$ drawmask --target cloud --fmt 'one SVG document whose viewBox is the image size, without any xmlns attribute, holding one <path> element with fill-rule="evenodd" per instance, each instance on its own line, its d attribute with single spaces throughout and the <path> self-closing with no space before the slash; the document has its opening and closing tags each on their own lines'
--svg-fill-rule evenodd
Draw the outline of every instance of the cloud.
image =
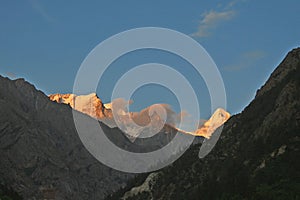
<svg viewBox="0 0 300 200">
<path fill-rule="evenodd" d="M 216 28 L 219 24 L 223 22 L 228 21 L 235 17 L 236 13 L 236 12 L 233 8 L 236 4 L 245 2 L 248 0 L 233 0 L 226 4 L 227 5 L 221 4 L 223 3 L 218 4 L 217 9 L 213 9 L 208 12 L 203 13 L 201 16 L 202 17 L 199 23 L 197 31 L 191 34 L 189 34 L 193 37 L 207 37 L 211 35 L 212 30 Z"/>
<path fill-rule="evenodd" d="M 259 50 L 253 50 L 255 51 L 250 51 L 245 53 L 241 55 L 240 59 L 237 62 L 237 63 L 230 65 L 224 68 L 227 71 L 236 71 L 241 70 L 247 68 L 251 66 L 257 61 L 265 57 L 266 55 L 267 54 L 263 51 Z"/>
<path fill-rule="evenodd" d="M 38 1 L 34 0 L 31 0 L 29 1 L 32 7 L 36 12 L 42 16 L 42 18 L 48 22 L 53 22 L 54 20 L 46 11 L 44 8 Z"/>
<path fill-rule="evenodd" d="M 231 10 L 218 12 L 218 11 L 211 10 L 210 12 L 207 12 L 202 15 L 202 19 L 200 22 L 198 29 L 195 33 L 191 34 L 191 36 L 196 37 L 206 37 L 210 35 L 210 31 L 215 28 L 216 28 L 216 26 L 222 22 L 227 21 L 233 18 L 235 14 L 235 11 Z"/>
</svg>

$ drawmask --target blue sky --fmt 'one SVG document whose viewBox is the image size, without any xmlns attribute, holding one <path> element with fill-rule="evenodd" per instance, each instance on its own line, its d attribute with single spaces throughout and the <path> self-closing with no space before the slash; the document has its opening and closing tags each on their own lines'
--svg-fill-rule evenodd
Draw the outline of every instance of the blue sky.
<svg viewBox="0 0 300 200">
<path fill-rule="evenodd" d="M 47 94 L 56 93 L 71 93 L 76 73 L 83 60 L 92 49 L 102 41 L 115 34 L 132 28 L 152 26 L 173 29 L 189 35 L 199 42 L 208 52 L 214 60 L 222 75 L 226 89 L 228 106 L 227 110 L 232 113 L 238 113 L 252 100 L 257 89 L 262 85 L 289 50 L 299 46 L 300 24 L 299 12 L 300 2 L 296 0 L 280 1 L 237 0 L 225 1 L 193 1 L 189 2 L 179 1 L 140 1 L 135 0 L 127 1 L 92 1 L 88 4 L 81 1 L 43 1 L 25 0 L 23 1 L 1 1 L 0 12 L 0 75 L 14 78 L 23 77 Z M 195 86 L 201 99 L 200 108 L 204 113 L 203 118 L 209 116 L 209 96 L 201 77 L 194 76 L 192 71 L 188 69 L 188 64 L 173 55 L 163 52 L 147 50 L 133 53 L 119 59 L 113 64 L 97 90 L 99 97 L 105 101 L 109 100 L 111 90 L 116 79 L 132 67 L 136 65 L 151 62 L 163 63 L 172 66 L 188 76 L 194 81 L 200 80 L 199 85 Z M 177 103 L 173 94 L 165 88 L 157 86 L 145 86 L 137 91 L 133 97 L 136 105 L 131 109 L 139 109 L 153 103 L 168 103 L 176 107 Z"/>
</svg>

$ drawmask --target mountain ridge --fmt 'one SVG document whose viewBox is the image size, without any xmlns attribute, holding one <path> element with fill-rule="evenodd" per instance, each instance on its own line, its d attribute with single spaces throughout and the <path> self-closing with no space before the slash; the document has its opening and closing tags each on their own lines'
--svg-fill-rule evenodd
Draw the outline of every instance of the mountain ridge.
<svg viewBox="0 0 300 200">
<path fill-rule="evenodd" d="M 275 70 L 267 81 L 258 91 L 254 100 L 240 113 L 231 117 L 224 125 L 222 134 L 218 142 L 211 152 L 203 159 L 198 158 L 200 145 L 193 146 L 171 166 L 150 174 L 141 185 L 132 185 L 110 197 L 112 200 L 117 198 L 134 200 L 145 199 L 265 199 L 299 199 L 300 195 L 300 165 L 299 158 L 300 140 L 299 135 L 300 129 L 300 47 L 291 51 Z"/>
<path fill-rule="evenodd" d="M 7 78 L 0 77 L 0 106 L 1 110 L 0 123 L 0 154 L 1 158 L 0 167 L 0 181 L 1 185 L 8 186 L 18 193 L 23 199 L 43 199 L 49 192 L 55 194 L 55 198 L 60 199 L 82 199 L 95 198 L 102 199 L 113 191 L 124 185 L 133 175 L 121 172 L 111 169 L 100 163 L 85 149 L 77 134 L 72 117 L 72 110 L 68 105 L 58 104 L 49 100 L 45 94 L 36 90 L 34 86 L 23 79 L 19 79 L 12 81 Z M 115 129 L 110 131 L 112 135 L 123 135 L 119 130 Z M 101 124 L 104 129 L 109 129 L 105 125 Z M 89 116 L 84 116 L 92 120 Z"/>
<path fill-rule="evenodd" d="M 111 169 L 98 162 L 83 146 L 76 132 L 72 116 L 72 110 L 70 106 L 53 102 L 41 91 L 36 90 L 34 86 L 23 79 L 11 80 L 0 76 L 0 106 L 1 110 L 0 121 L 0 155 L 2 159 L 0 163 L 0 185 L 7 186 L 15 191 L 25 199 L 41 199 L 51 195 L 58 199 L 102 199 L 106 197 L 110 199 L 118 198 L 129 199 L 193 199 L 198 198 L 209 199 L 296 199 L 300 197 L 300 187 L 299 160 L 294 158 L 299 157 L 300 107 L 300 47 L 290 52 L 284 60 L 270 77 L 266 84 L 261 88 L 253 101 L 239 114 L 232 117 L 225 123 L 221 137 L 212 152 L 203 159 L 198 159 L 200 144 L 198 144 L 187 150 L 184 156 L 168 167 L 150 174 L 143 179 L 141 185 L 128 185 L 129 181 L 133 182 L 142 178 L 136 176 Z M 125 149 L 130 145 L 138 151 L 139 145 L 144 145 L 147 140 L 138 140 L 133 144 L 125 138 L 122 132 L 116 128 L 112 129 L 100 122 L 107 135 Z M 161 132 L 154 141 L 164 141 L 156 146 L 150 143 L 149 151 L 160 147 L 169 141 Z M 109 196 L 114 192 L 123 187 L 122 192 L 116 193 L 116 196 Z M 94 120 L 90 116 L 84 115 L 87 119 Z"/>
<path fill-rule="evenodd" d="M 128 135 L 133 143 L 145 130 L 156 133 L 160 131 L 165 132 L 170 132 L 169 129 L 185 134 L 204 137 L 209 139 L 215 130 L 226 122 L 230 118 L 230 114 L 222 108 L 217 109 L 208 120 L 198 120 L 203 122 L 196 130 L 188 131 L 181 129 L 176 126 L 184 118 L 182 113 L 176 114 L 168 104 L 154 104 L 138 112 L 129 112 L 125 106 L 134 102 L 131 100 L 127 101 L 123 99 L 116 99 L 109 103 L 104 104 L 100 98 L 98 97 L 96 93 L 92 93 L 84 95 L 68 94 L 52 94 L 48 96 L 50 100 L 58 103 L 67 104 L 73 109 L 88 115 L 96 119 L 101 121 L 112 128 L 122 126 L 124 132 Z M 166 118 L 162 120 L 161 116 Z"/>
<path fill-rule="evenodd" d="M 132 179 L 136 175 L 120 172 L 112 169 L 100 163 L 84 147 L 77 134 L 74 124 L 71 106 L 64 104 L 59 104 L 50 100 L 42 91 L 36 90 L 35 86 L 22 79 L 11 80 L 0 76 L 0 107 L 2 115 L 0 117 L 0 155 L 2 159 L 0 163 L 0 184 L 13 190 L 23 198 L 28 199 L 41 199 L 48 195 L 53 196 L 58 199 L 87 199 L 94 198 L 101 199 L 127 184 L 127 181 Z M 118 146 L 126 150 L 137 152 L 153 151 L 160 148 L 168 143 L 176 133 L 170 126 L 167 134 L 161 131 L 148 141 L 148 139 L 137 139 L 135 143 L 131 143 L 118 128 L 110 128 L 103 123 L 99 122 L 107 137 Z M 89 120 L 96 120 L 89 116 L 82 114 Z"/>
</svg>

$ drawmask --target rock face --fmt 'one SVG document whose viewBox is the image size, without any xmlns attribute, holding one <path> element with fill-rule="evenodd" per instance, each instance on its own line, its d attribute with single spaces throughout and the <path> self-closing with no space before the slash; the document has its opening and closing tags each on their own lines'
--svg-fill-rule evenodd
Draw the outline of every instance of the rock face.
<svg viewBox="0 0 300 200">
<path fill-rule="evenodd" d="M 107 118 L 111 118 L 112 116 L 111 109 L 107 109 L 103 104 L 102 102 L 95 93 L 92 93 L 88 95 L 79 95 L 79 96 L 72 94 L 57 94 L 49 95 L 50 100 L 55 101 L 58 103 L 68 104 L 74 109 L 78 111 L 86 114 L 97 119 L 101 119 L 107 117 Z"/>
<path fill-rule="evenodd" d="M 82 144 L 77 134 L 74 124 L 71 105 L 84 113 L 91 115 L 82 115 L 89 120 L 97 120 L 93 118 L 109 117 L 110 109 L 104 107 L 100 99 L 94 94 L 86 96 L 64 95 L 54 95 L 50 97 L 52 101 L 42 92 L 36 90 L 34 86 L 30 84 L 23 79 L 12 80 L 0 76 L 0 108 L 1 112 L 0 119 L 0 191 L 3 186 L 13 190 L 25 199 L 69 199 L 73 200 L 90 199 L 101 199 L 117 190 L 121 187 L 125 187 L 128 180 L 132 179 L 135 175 L 120 172 L 104 166 L 91 155 Z M 123 149 L 135 152 L 147 152 L 156 150 L 167 144 L 174 136 L 177 132 L 173 127 L 169 127 L 150 138 L 137 138 L 133 144 L 118 128 L 111 128 L 103 123 L 99 122 L 107 137 L 117 145 Z M 80 104 L 76 103 L 75 99 L 79 100 Z"/>
<path fill-rule="evenodd" d="M 264 86 L 259 90 L 258 91 L 256 97 L 260 96 L 264 94 L 271 89 L 280 83 L 286 76 L 292 72 L 296 72 L 295 71 L 299 65 L 300 56 L 298 51 L 300 50 L 298 49 L 294 49 L 296 50 L 291 51 L 284 59 L 278 68 L 276 68 L 269 78 Z"/>
<path fill-rule="evenodd" d="M 55 94 L 49 95 L 49 99 L 58 103 L 67 104 L 74 109 L 101 121 L 112 128 L 117 127 L 121 127 L 122 131 L 127 135 L 129 139 L 133 142 L 140 136 L 147 137 L 161 131 L 164 132 L 169 132 L 170 128 L 181 133 L 209 138 L 217 128 L 221 126 L 230 118 L 230 114 L 220 107 L 214 112 L 210 119 L 206 121 L 195 131 L 191 132 L 177 128 L 176 125 L 180 120 L 180 114 L 176 114 L 168 104 L 154 104 L 138 112 L 128 112 L 127 106 L 133 102 L 122 99 L 115 99 L 112 103 L 103 104 L 100 98 L 94 93 L 86 95 L 64 94 Z"/>
<path fill-rule="evenodd" d="M 197 130 L 195 132 L 197 136 L 202 136 L 206 138 L 210 138 L 213 133 L 214 133 L 216 129 L 223 125 L 230 117 L 230 114 L 223 109 L 220 108 L 216 110 L 209 120 L 204 123 L 202 127 L 201 127 Z"/>
<path fill-rule="evenodd" d="M 36 90 L 33 86 L 22 79 L 18 79 L 13 81 L 6 78 L 0 77 L 0 155 L 1 159 L 0 166 L 0 184 L 7 186 L 15 191 L 25 199 L 84 199 L 102 199 L 113 191 L 126 185 L 126 181 L 134 175 L 119 172 L 111 169 L 98 162 L 83 146 L 78 136 L 74 126 L 71 109 L 68 105 L 60 104 L 50 101 L 48 97 L 41 92 Z M 122 137 L 122 133 L 116 129 L 110 129 L 102 124 L 103 127 L 109 131 L 111 137 Z"/>
<path fill-rule="evenodd" d="M 254 100 L 239 114 L 232 117 L 226 122 L 220 139 L 212 151 L 203 159 L 198 158 L 199 145 L 197 145 L 188 150 L 185 155 L 175 162 L 172 166 L 165 168 L 154 175 L 150 175 L 142 185 L 133 185 L 125 191 L 121 192 L 110 198 L 135 199 L 255 199 L 298 199 L 300 195 L 300 159 L 300 134 L 300 47 L 291 51 L 273 73 L 267 82 L 258 92 Z"/>
<path fill-rule="evenodd" d="M 230 118 L 230 114 L 223 109 L 219 108 L 213 113 L 209 120 L 203 122 L 203 126 L 202 124 L 198 129 L 193 132 L 187 132 L 183 130 L 177 129 L 178 130 L 186 134 L 192 134 L 190 135 L 200 136 L 209 139 L 216 130 L 216 129 L 220 127 Z"/>
</svg>

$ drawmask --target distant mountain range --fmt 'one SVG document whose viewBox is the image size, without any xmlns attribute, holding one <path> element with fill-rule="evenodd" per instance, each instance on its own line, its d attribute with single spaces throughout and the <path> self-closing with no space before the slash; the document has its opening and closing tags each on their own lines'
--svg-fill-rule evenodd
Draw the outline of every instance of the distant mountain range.
<svg viewBox="0 0 300 200">
<path fill-rule="evenodd" d="M 221 137 L 212 151 L 204 159 L 198 159 L 200 144 L 191 147 L 184 155 L 171 165 L 159 171 L 150 174 L 146 177 L 135 177 L 140 184 L 131 183 L 131 187 L 128 186 L 106 199 L 140 200 L 187 199 L 278 199 L 300 199 L 300 119 L 300 47 L 288 53 L 286 57 L 271 75 L 265 85 L 257 91 L 255 98 L 241 113 L 231 117 L 225 124 Z"/>
<path fill-rule="evenodd" d="M 209 138 L 217 128 L 221 126 L 230 118 L 230 114 L 221 108 L 218 108 L 209 120 L 198 120 L 199 127 L 193 131 L 188 131 L 178 128 L 177 124 L 179 124 L 181 120 L 182 114 L 174 112 L 168 104 L 154 104 L 138 112 L 129 112 L 126 106 L 133 102 L 122 99 L 116 99 L 109 103 L 104 104 L 95 92 L 87 95 L 63 94 L 55 94 L 49 95 L 50 100 L 60 103 L 67 104 L 72 108 L 78 111 L 86 114 L 102 122 L 112 128 L 122 126 L 122 129 L 132 142 L 143 133 L 170 132 L 170 129 L 174 129 L 174 131 L 178 131 L 181 133 Z M 164 108 L 165 116 L 162 110 Z"/>
<path fill-rule="evenodd" d="M 150 138 L 135 138 L 134 142 L 116 127 L 111 127 L 107 120 L 112 120 L 112 109 L 104 106 L 95 93 L 86 96 L 62 95 L 47 96 L 42 92 L 37 90 L 34 86 L 22 79 L 11 80 L 0 76 L 0 149 L 1 160 L 0 165 L 0 192 L 5 191 L 11 194 L 16 194 L 25 199 L 45 199 L 49 198 L 62 199 L 102 199 L 121 188 L 126 186 L 128 181 L 136 175 L 117 171 L 107 167 L 95 159 L 85 148 L 79 138 L 75 128 L 72 113 L 72 107 L 83 113 L 83 117 L 89 120 L 98 120 L 107 137 L 118 146 L 126 150 L 134 152 L 147 152 L 159 149 L 169 143 L 177 133 L 177 129 L 170 125 L 165 125 L 162 130 L 158 130 L 158 134 Z M 147 108 L 139 113 L 129 113 L 140 123 L 141 116 L 145 117 L 151 108 Z M 224 116 L 217 117 L 223 124 L 223 118 L 228 114 L 221 110 L 216 112 Z M 211 134 L 216 125 L 210 126 L 208 125 L 202 127 L 211 129 L 207 131 Z M 197 142 L 202 142 L 201 137 Z M 78 101 L 73 101 L 76 97 Z M 214 120 L 218 125 L 218 120 Z"/>
<path fill-rule="evenodd" d="M 75 128 L 72 114 L 72 110 L 68 105 L 58 104 L 52 101 L 43 93 L 27 82 L 23 79 L 11 80 L 7 78 L 0 77 L 0 108 L 1 112 L 0 119 L 0 184 L 6 188 L 11 189 L 20 195 L 23 199 L 47 199 L 48 195 L 56 197 L 53 199 L 102 199 L 108 194 L 121 187 L 126 185 L 127 180 L 135 175 L 120 172 L 107 167 L 94 158 L 86 149 L 79 138 Z M 118 129 L 112 129 L 101 123 L 103 128 L 111 138 L 117 138 L 120 142 L 132 144 Z M 85 118 L 91 118 L 86 115 Z"/>
<path fill-rule="evenodd" d="M 177 132 L 172 123 L 150 139 L 137 137 L 132 143 L 119 128 L 112 128 L 107 122 L 103 123 L 105 118 L 111 119 L 112 104 L 104 105 L 95 93 L 84 97 L 76 96 L 81 100 L 79 105 L 72 101 L 76 95 L 55 95 L 50 98 L 23 79 L 12 80 L 0 76 L 0 158 L 0 198 L 5 195 L 18 199 L 129 199 L 300 199 L 300 164 L 299 160 L 300 138 L 300 47 L 291 51 L 272 74 L 264 86 L 258 90 L 255 99 L 247 106 L 243 112 L 232 117 L 225 123 L 221 137 L 212 152 L 202 159 L 198 159 L 203 137 L 196 143 L 179 159 L 170 166 L 153 173 L 138 175 L 120 172 L 105 166 L 95 159 L 85 148 L 79 138 L 75 128 L 72 113 L 72 108 L 88 120 L 98 120 L 107 137 L 118 146 L 126 150 L 136 152 L 153 151 L 169 143 Z M 219 109 L 204 126 L 199 127 L 206 133 L 212 133 L 229 116 Z M 130 115 L 140 118 L 140 113 Z M 143 112 L 149 113 L 147 107 Z M 136 121 L 141 124 L 144 120 Z"/>
</svg>

